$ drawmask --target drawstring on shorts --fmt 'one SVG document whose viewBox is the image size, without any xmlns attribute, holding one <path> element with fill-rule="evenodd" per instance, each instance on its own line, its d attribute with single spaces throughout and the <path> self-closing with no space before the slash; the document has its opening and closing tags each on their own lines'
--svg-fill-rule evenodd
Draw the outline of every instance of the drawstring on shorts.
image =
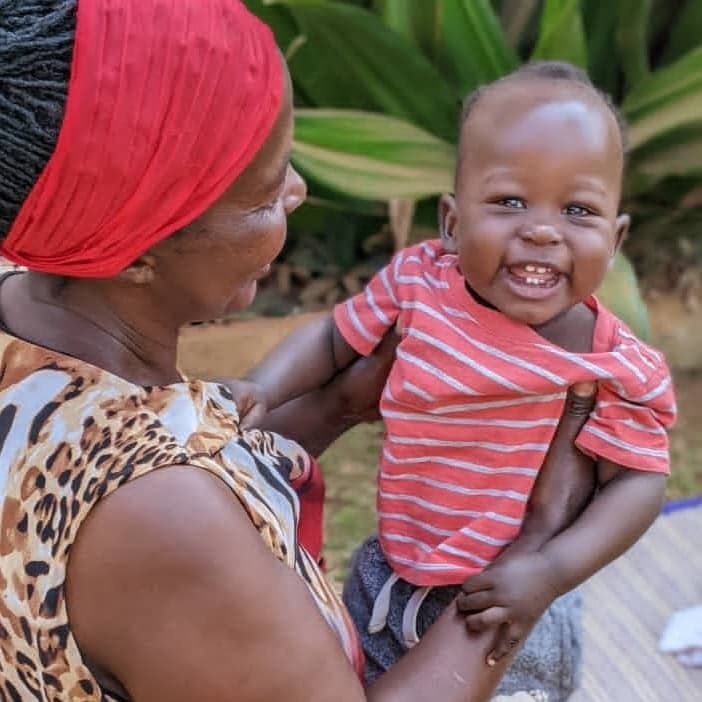
<svg viewBox="0 0 702 702">
<path fill-rule="evenodd" d="M 405 646 L 409 649 L 416 645 L 419 641 L 419 636 L 417 630 L 417 620 L 419 611 L 432 587 L 419 587 L 411 596 L 404 609 L 402 619 L 402 635 Z M 397 574 L 392 573 L 384 583 L 374 602 L 370 620 L 367 629 L 369 634 L 376 634 L 383 630 L 387 624 L 387 619 L 389 612 L 393 586 L 401 579 Z"/>
</svg>

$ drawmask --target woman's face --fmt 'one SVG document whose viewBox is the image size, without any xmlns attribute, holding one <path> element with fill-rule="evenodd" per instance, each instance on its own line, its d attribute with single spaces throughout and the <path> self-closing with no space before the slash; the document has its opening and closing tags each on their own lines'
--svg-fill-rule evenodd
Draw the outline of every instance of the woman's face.
<svg viewBox="0 0 702 702">
<path fill-rule="evenodd" d="M 287 217 L 305 200 L 306 185 L 290 163 L 293 128 L 292 88 L 286 76 L 286 89 L 279 115 L 268 137 L 254 159 L 229 189 L 203 214 L 179 233 L 156 245 L 150 252 L 155 258 L 155 284 L 161 286 L 168 306 L 187 321 L 213 319 L 249 306 L 255 296 L 258 280 L 267 274 L 271 263 L 281 251 L 286 237 Z"/>
</svg>

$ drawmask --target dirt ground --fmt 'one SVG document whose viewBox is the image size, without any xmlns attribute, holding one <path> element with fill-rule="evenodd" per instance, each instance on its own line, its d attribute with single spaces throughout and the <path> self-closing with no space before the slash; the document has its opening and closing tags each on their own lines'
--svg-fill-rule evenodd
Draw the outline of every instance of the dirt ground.
<svg viewBox="0 0 702 702">
<path fill-rule="evenodd" d="M 653 342 L 665 351 L 675 369 L 675 380 L 680 414 L 678 423 L 671 436 L 673 471 L 668 490 L 671 499 L 702 493 L 702 344 L 702 320 L 685 312 L 675 300 L 651 306 L 652 325 L 656 334 Z M 332 575 L 338 577 L 342 574 L 352 549 L 374 528 L 375 470 L 382 432 L 379 425 L 366 425 L 353 430 L 334 445 L 321 460 L 327 477 L 326 554 Z M 315 316 L 309 313 L 283 318 L 259 318 L 190 327 L 183 332 L 180 351 L 181 368 L 190 376 L 208 379 L 241 376 L 288 333 Z"/>
</svg>

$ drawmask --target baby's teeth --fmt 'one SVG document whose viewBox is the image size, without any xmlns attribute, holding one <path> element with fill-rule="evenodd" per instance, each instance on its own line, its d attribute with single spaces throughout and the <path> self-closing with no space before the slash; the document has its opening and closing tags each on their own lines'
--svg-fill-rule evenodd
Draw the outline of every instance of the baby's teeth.
<svg viewBox="0 0 702 702">
<path fill-rule="evenodd" d="M 533 273 L 544 274 L 548 272 L 549 268 L 541 266 L 537 266 L 533 264 L 528 264 L 524 266 L 525 271 L 529 273 Z"/>
</svg>

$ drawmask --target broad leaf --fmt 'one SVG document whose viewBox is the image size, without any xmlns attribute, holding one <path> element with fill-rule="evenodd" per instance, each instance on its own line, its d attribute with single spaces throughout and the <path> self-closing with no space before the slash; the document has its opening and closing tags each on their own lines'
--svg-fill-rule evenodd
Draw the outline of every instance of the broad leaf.
<svg viewBox="0 0 702 702">
<path fill-rule="evenodd" d="M 457 85 L 462 97 L 480 85 L 491 82 L 515 69 L 518 65 L 518 59 L 512 48 L 508 45 L 502 32 L 499 20 L 488 0 L 438 0 L 437 7 L 440 25 L 440 36 L 437 48 L 437 62 L 442 69 L 452 76 Z"/>
<path fill-rule="evenodd" d="M 627 86 L 632 87 L 636 85 L 650 73 L 648 50 L 648 40 L 649 22 L 652 6 L 652 0 L 618 0 L 617 6 L 619 15 L 617 37 L 617 43 Z"/>
<path fill-rule="evenodd" d="M 532 55 L 532 59 L 567 61 L 587 69 L 587 50 L 580 7 L 580 0 L 545 0 L 542 14 L 540 31 L 537 44 Z"/>
<path fill-rule="evenodd" d="M 350 108 L 385 113 L 408 120 L 448 140 L 456 139 L 459 96 L 436 68 L 405 39 L 384 25 L 380 18 L 361 8 L 336 2 L 296 2 L 292 0 L 281 0 L 289 9 L 305 39 L 288 62 L 297 88 L 301 90 L 310 103 L 321 107 Z"/>
<path fill-rule="evenodd" d="M 650 179 L 658 180 L 670 176 L 702 175 L 702 112 L 698 123 L 684 126 L 674 130 L 666 132 L 659 137 L 646 142 L 640 149 L 633 154 L 631 165 L 631 171 L 645 176 Z"/>
<path fill-rule="evenodd" d="M 293 161 L 300 170 L 326 186 L 350 196 L 374 200 L 389 200 L 398 198 L 415 199 L 452 190 L 455 147 L 407 122 L 383 115 L 354 111 L 314 109 L 298 111 L 296 115 L 296 132 L 293 147 Z"/>
<path fill-rule="evenodd" d="M 702 44 L 702 0 L 687 0 L 675 20 L 669 34 L 669 39 L 664 56 L 665 60 L 669 62 L 677 59 L 686 53 Z"/>
<path fill-rule="evenodd" d="M 505 0 L 500 6 L 499 10 L 500 16 L 500 22 L 508 45 L 516 49 L 519 45 L 539 5 L 539 0 Z"/>
<path fill-rule="evenodd" d="M 612 49 L 616 42 L 616 35 L 619 17 L 618 6 L 616 2 L 601 2 L 601 0 L 582 0 L 581 9 L 587 44 L 588 66 L 588 72 L 594 82 L 601 88 L 611 94 L 618 89 L 619 67 L 617 62 L 613 60 Z"/>
<path fill-rule="evenodd" d="M 437 19 L 437 0 L 422 0 L 422 2 L 407 2 L 407 0 L 374 0 L 373 7 L 386 25 L 421 49 L 425 55 L 431 59 L 435 57 L 437 43 L 439 38 L 439 31 Z"/>
<path fill-rule="evenodd" d="M 623 102 L 623 111 L 630 124 L 630 140 L 633 148 L 639 147 L 647 141 L 657 137 L 673 129 L 698 122 L 702 115 L 702 47 L 690 52 L 676 62 L 651 74 L 634 88 Z"/>
<path fill-rule="evenodd" d="M 299 31 L 295 22 L 287 9 L 282 6 L 274 6 L 261 0 L 245 0 L 245 3 L 249 10 L 256 15 L 264 22 L 270 26 L 274 33 L 278 46 L 285 55 L 293 43 L 299 35 Z"/>
</svg>

